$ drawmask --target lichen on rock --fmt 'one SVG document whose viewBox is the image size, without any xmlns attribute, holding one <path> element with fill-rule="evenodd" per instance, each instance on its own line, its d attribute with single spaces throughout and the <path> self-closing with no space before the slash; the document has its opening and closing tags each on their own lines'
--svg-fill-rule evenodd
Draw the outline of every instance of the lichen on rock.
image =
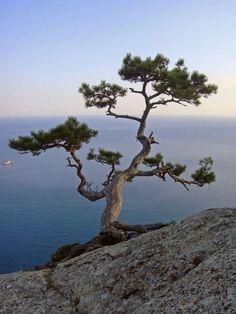
<svg viewBox="0 0 236 314">
<path fill-rule="evenodd" d="M 159 230 L 147 233 L 128 241 L 98 249 L 57 265 L 56 269 L 13 273 L 0 276 L 0 313 L 15 313 L 19 314 L 38 313 L 72 313 L 95 314 L 118 313 L 122 314 L 181 313 L 212 313 L 216 314 L 236 312 L 236 209 L 224 208 L 222 209 L 210 209 L 169 225 Z"/>
</svg>

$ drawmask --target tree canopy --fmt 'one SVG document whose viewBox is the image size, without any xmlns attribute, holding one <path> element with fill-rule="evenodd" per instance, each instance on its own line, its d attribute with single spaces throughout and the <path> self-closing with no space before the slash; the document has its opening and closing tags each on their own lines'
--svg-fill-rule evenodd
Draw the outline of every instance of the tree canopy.
<svg viewBox="0 0 236 314">
<path fill-rule="evenodd" d="M 147 119 L 152 110 L 156 110 L 160 106 L 172 103 L 185 106 L 190 105 L 199 106 L 202 100 L 217 92 L 217 86 L 209 83 L 206 75 L 196 71 L 190 72 L 186 66 L 183 59 L 179 59 L 172 68 L 169 68 L 169 61 L 165 56 L 158 54 L 153 58 L 149 57 L 145 59 L 127 53 L 118 72 L 122 80 L 128 81 L 132 84 L 138 83 L 136 88 L 132 86 L 128 89 L 116 84 L 112 84 L 103 80 L 95 86 L 87 83 L 82 83 L 78 91 L 82 94 L 87 108 L 94 107 L 98 109 L 105 109 L 107 116 L 135 121 L 137 128 L 136 138 L 141 146 L 140 151 L 132 157 L 127 168 L 117 171 L 116 167 L 120 164 L 123 153 L 100 148 L 97 153 L 93 148 L 89 150 L 87 159 L 110 166 L 110 170 L 106 177 L 101 191 L 93 191 L 91 185 L 83 173 L 83 165 L 78 152 L 84 143 L 88 143 L 91 138 L 96 136 L 98 131 L 91 129 L 84 123 L 79 122 L 76 117 L 70 117 L 63 123 L 47 131 L 41 130 L 37 132 L 33 131 L 29 136 L 20 136 L 9 141 L 10 147 L 17 150 L 21 153 L 31 153 L 36 156 L 49 149 L 56 148 L 64 148 L 69 154 L 67 160 L 70 167 L 75 168 L 79 179 L 78 192 L 92 202 L 105 197 L 106 205 L 101 220 L 101 228 L 103 232 L 115 237 L 119 236 L 122 238 L 127 230 L 133 230 L 135 227 L 129 227 L 120 224 L 116 221 L 122 208 L 123 196 L 123 188 L 125 183 L 131 181 L 136 177 L 153 176 L 165 181 L 167 177 L 176 182 L 181 184 L 188 190 L 190 185 L 195 185 L 201 187 L 214 181 L 216 176 L 212 170 L 213 161 L 211 157 L 206 157 L 200 160 L 198 169 L 192 174 L 191 179 L 185 179 L 182 175 L 186 169 L 186 165 L 179 163 L 173 163 L 166 161 L 160 152 L 151 155 L 152 148 L 157 142 L 153 133 L 146 134 Z M 125 97 L 127 93 L 138 94 L 143 98 L 144 110 L 140 108 L 139 115 L 120 114 L 115 111 L 120 98 Z M 118 229 L 123 230 L 122 233 L 116 233 Z"/>
<path fill-rule="evenodd" d="M 98 131 L 89 128 L 86 123 L 81 123 L 74 117 L 69 117 L 64 123 L 60 124 L 53 128 L 48 131 L 40 130 L 37 132 L 32 131 L 30 136 L 19 136 L 18 139 L 12 139 L 8 142 L 10 147 L 17 150 L 22 153 L 28 153 L 30 152 L 34 155 L 38 155 L 43 152 L 49 149 L 54 148 L 63 148 L 67 151 L 75 151 L 80 149 L 83 143 L 88 143 L 91 138 L 97 135 Z"/>
</svg>

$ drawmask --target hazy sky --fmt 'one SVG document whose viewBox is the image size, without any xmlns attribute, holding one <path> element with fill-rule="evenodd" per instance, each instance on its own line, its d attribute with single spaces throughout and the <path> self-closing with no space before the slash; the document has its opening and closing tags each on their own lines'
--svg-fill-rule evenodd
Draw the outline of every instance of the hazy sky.
<svg viewBox="0 0 236 314">
<path fill-rule="evenodd" d="M 82 97 L 77 91 L 81 82 L 95 83 L 103 79 L 112 82 L 122 83 L 117 73 L 123 58 L 127 52 L 144 57 L 161 53 L 167 56 L 173 65 L 181 56 L 185 59 L 186 65 L 192 70 L 196 69 L 208 75 L 210 82 L 219 85 L 219 93 L 204 101 L 199 108 L 171 105 L 167 108 L 161 108 L 156 114 L 236 115 L 236 11 L 236 0 L 228 0 L 92 0 L 0 0 L 0 116 L 49 115 L 97 114 L 97 110 L 84 108 Z M 137 96 L 128 98 L 118 106 L 124 112 L 138 112 L 143 105 Z"/>
</svg>

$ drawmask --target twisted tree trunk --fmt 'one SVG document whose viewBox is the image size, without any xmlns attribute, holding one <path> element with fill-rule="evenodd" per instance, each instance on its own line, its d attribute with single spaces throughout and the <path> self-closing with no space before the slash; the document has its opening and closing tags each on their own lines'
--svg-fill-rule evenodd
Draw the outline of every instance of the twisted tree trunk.
<svg viewBox="0 0 236 314">
<path fill-rule="evenodd" d="M 101 218 L 101 228 L 102 230 L 108 226 L 113 222 L 116 220 L 119 215 L 122 208 L 123 202 L 123 189 L 124 185 L 128 178 L 128 176 L 125 172 L 120 174 L 119 174 L 114 178 L 109 186 L 105 191 L 106 205 Z"/>
<path fill-rule="evenodd" d="M 151 144 L 153 143 L 153 139 L 151 136 L 147 137 L 144 134 L 145 127 L 146 125 L 146 121 L 150 108 L 147 106 L 146 110 L 144 111 L 142 119 L 140 120 L 140 124 L 139 128 L 137 132 L 137 140 L 141 143 L 142 147 L 141 151 L 135 156 L 131 162 L 129 167 L 121 173 L 116 175 L 108 186 L 105 192 L 106 206 L 103 212 L 101 219 L 101 228 L 102 232 L 106 232 L 107 230 L 111 231 L 111 228 L 118 228 L 112 223 L 116 221 L 119 215 L 122 208 L 123 202 L 123 188 L 125 183 L 129 180 L 136 176 L 138 171 L 138 167 L 144 160 L 149 154 L 151 150 Z"/>
<path fill-rule="evenodd" d="M 138 121 L 139 125 L 136 137 L 142 146 L 140 151 L 132 160 L 128 168 L 120 173 L 113 176 L 113 178 L 109 177 L 106 187 L 100 192 L 92 193 L 84 189 L 86 181 L 81 172 L 82 166 L 81 162 L 77 157 L 72 155 L 73 158 L 76 162 L 76 166 L 81 182 L 78 188 L 78 192 L 90 200 L 96 200 L 104 197 L 106 200 L 106 206 L 101 217 L 101 233 L 90 241 L 84 244 L 74 247 L 68 258 L 71 258 L 105 245 L 109 245 L 123 241 L 128 239 L 132 236 L 136 236 L 142 233 L 161 228 L 165 226 L 166 224 L 159 223 L 150 225 L 131 225 L 117 221 L 117 219 L 121 211 L 123 204 L 123 190 L 125 183 L 136 176 L 140 175 L 139 165 L 143 163 L 144 159 L 148 156 L 151 150 L 151 145 L 157 143 L 152 136 L 152 132 L 148 137 L 144 134 L 146 126 L 146 121 L 150 111 L 152 108 L 146 93 L 146 83 L 144 83 L 142 93 L 145 99 L 146 107 L 141 118 L 136 118 L 130 117 L 134 120 Z M 117 118 L 125 117 L 123 116 L 117 115 L 111 111 L 109 107 L 108 114 L 116 117 Z M 124 118 L 130 119 L 129 115 Z"/>
</svg>

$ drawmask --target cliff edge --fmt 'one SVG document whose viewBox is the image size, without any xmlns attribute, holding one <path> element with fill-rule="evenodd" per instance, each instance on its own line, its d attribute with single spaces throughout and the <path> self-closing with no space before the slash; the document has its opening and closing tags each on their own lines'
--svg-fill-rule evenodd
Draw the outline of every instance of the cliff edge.
<svg viewBox="0 0 236 314">
<path fill-rule="evenodd" d="M 236 313 L 236 208 L 224 208 L 220 209 L 210 209 L 169 225 L 159 230 L 151 232 L 125 242 L 95 250 L 60 264 L 55 268 L 36 271 L 17 272 L 0 276 L 0 313 L 15 313 L 19 314 L 38 313 L 54 313 L 109 314 L 114 313 L 118 314 L 185 313 L 215 313 Z"/>
</svg>

